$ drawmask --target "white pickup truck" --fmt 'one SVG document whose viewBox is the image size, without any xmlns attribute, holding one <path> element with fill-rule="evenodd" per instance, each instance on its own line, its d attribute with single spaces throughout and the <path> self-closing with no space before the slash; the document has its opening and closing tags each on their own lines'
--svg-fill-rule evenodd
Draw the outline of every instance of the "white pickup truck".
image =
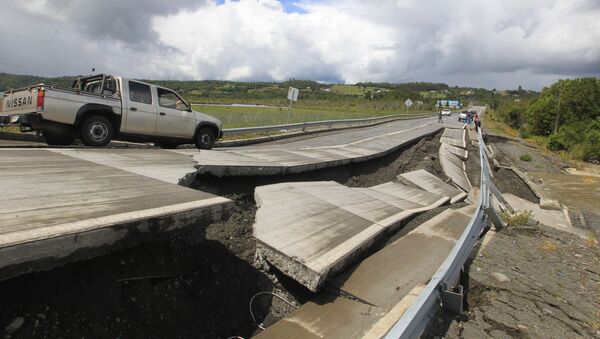
<svg viewBox="0 0 600 339">
<path fill-rule="evenodd" d="M 140 142 L 152 142 L 164 148 L 173 148 L 186 143 L 195 143 L 199 149 L 210 149 L 217 138 L 222 137 L 222 124 L 218 119 L 195 111 L 175 92 L 169 89 L 135 80 L 103 74 L 76 79 L 70 89 L 61 88 L 40 84 L 18 90 L 8 91 L 4 94 L 3 107 L 0 113 L 0 125 L 19 125 L 22 132 L 39 130 L 49 145 L 70 145 L 77 137 L 87 146 L 106 146 L 113 139 Z"/>
</svg>

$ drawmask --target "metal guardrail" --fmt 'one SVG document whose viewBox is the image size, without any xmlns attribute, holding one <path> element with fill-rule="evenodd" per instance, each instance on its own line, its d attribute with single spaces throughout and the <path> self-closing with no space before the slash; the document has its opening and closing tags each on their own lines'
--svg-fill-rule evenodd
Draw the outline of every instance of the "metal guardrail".
<svg viewBox="0 0 600 339">
<path fill-rule="evenodd" d="M 386 335 L 385 338 L 415 338 L 419 337 L 429 322 L 440 308 L 451 309 L 458 312 L 462 312 L 462 303 L 463 293 L 461 285 L 456 286 L 460 276 L 460 271 L 480 237 L 484 229 L 488 226 L 490 220 L 498 228 L 505 226 L 491 203 L 492 194 L 503 204 L 510 208 L 491 180 L 490 171 L 486 148 L 479 128 L 478 133 L 481 173 L 480 193 L 477 212 L 472 216 L 467 227 L 449 255 L 436 272 L 420 295 L 395 324 Z"/>
<path fill-rule="evenodd" d="M 397 120 L 404 120 L 430 117 L 435 115 L 438 113 L 420 113 L 418 114 L 398 114 L 379 117 L 358 119 L 332 120 L 307 122 L 301 123 L 288 124 L 239 128 L 224 129 L 223 133 L 225 136 L 230 135 L 235 135 L 249 133 L 263 133 L 275 131 L 292 130 L 305 130 L 312 127 L 321 127 L 331 128 L 334 126 L 346 125 L 347 126 L 363 126 L 372 125 L 385 122 Z"/>
</svg>

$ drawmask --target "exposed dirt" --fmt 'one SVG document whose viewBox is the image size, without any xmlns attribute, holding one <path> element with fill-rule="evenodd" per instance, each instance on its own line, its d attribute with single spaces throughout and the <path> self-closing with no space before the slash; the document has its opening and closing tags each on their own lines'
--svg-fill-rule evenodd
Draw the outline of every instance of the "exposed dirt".
<svg viewBox="0 0 600 339">
<path fill-rule="evenodd" d="M 496 234 L 489 243 L 472 262 L 468 270 L 470 290 L 467 294 L 467 311 L 458 317 L 441 311 L 422 337 L 468 338 L 506 337 L 535 338 L 581 338 L 600 337 L 600 251 L 597 242 L 583 240 L 577 236 L 544 226 L 531 223 L 522 227 L 510 228 Z"/>
<path fill-rule="evenodd" d="M 573 165 L 569 162 L 550 152 L 529 144 L 522 140 L 508 138 L 498 135 L 488 133 L 487 138 L 487 144 L 492 146 L 496 152 L 495 157 L 501 163 L 514 165 L 528 172 L 533 171 L 541 171 L 559 172 L 563 169 Z M 531 161 L 522 161 L 521 156 L 527 154 L 531 156 Z"/>
<path fill-rule="evenodd" d="M 466 311 L 460 315 L 439 312 L 422 337 L 469 338 L 506 337 L 534 337 L 561 338 L 600 337 L 600 248 L 596 236 L 592 232 L 586 240 L 574 235 L 530 221 L 526 225 L 505 229 L 495 234 L 491 240 L 465 267 L 466 272 L 464 282 L 469 288 L 466 298 Z M 525 171 L 543 169 L 549 173 L 559 173 L 569 164 L 563 160 L 531 146 L 521 144 L 517 141 L 499 136 L 488 136 L 488 144 L 492 144 L 500 163 L 506 165 L 515 165 Z M 531 191 L 512 170 L 500 168 L 494 175 L 494 182 L 501 192 L 511 193 L 533 202 L 540 202 Z M 598 232 L 600 219 L 598 215 L 587 211 L 571 210 L 570 215 L 575 226 Z M 531 162 L 518 159 L 524 151 L 532 156 Z"/>
<path fill-rule="evenodd" d="M 165 234 L 153 242 L 98 258 L 65 266 L 50 271 L 26 275 L 0 283 L 0 330 L 8 337 L 103 337 L 158 338 L 169 337 L 224 338 L 234 335 L 249 337 L 258 330 L 248 311 L 250 299 L 260 291 L 272 291 L 297 305 L 305 302 L 313 296 L 311 292 L 263 263 L 255 260 L 255 243 L 252 237 L 252 226 L 256 209 L 253 195 L 255 186 L 287 181 L 333 180 L 352 187 L 366 187 L 395 180 L 399 173 L 417 169 L 424 169 L 443 177 L 437 155 L 439 144 L 439 134 L 420 140 L 415 144 L 376 160 L 301 174 L 278 177 L 222 178 L 199 176 L 192 187 L 228 197 L 237 204 L 229 219 L 204 227 L 200 225 L 175 233 Z M 294 308 L 267 294 L 257 297 L 252 309 L 258 320 L 268 325 L 290 312 Z M 407 223 L 408 230 L 426 216 L 420 216 Z M 440 211 L 432 211 L 427 215 L 432 215 Z"/>
<path fill-rule="evenodd" d="M 494 172 L 494 177 L 492 179 L 498 189 L 503 193 L 510 193 L 515 195 L 519 197 L 530 201 L 535 203 L 539 203 L 539 199 L 537 197 L 525 183 L 512 170 L 504 168 L 500 168 Z"/>
</svg>

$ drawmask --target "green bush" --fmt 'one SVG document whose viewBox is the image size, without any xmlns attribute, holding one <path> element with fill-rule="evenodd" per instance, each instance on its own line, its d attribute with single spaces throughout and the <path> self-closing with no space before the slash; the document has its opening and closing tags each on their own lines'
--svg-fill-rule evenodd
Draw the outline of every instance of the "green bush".
<svg viewBox="0 0 600 339">
<path fill-rule="evenodd" d="M 573 123 L 561 126 L 558 133 L 553 133 L 549 136 L 548 141 L 548 147 L 552 150 L 570 150 L 577 145 L 580 145 L 583 141 L 585 133 L 588 129 L 588 126 L 593 125 L 592 120 L 584 120 L 586 121 L 573 122 Z"/>
<path fill-rule="evenodd" d="M 523 154 L 520 156 L 520 160 L 523 161 L 530 162 L 532 159 L 531 155 L 526 153 L 527 154 Z"/>
<path fill-rule="evenodd" d="M 582 158 L 587 161 L 596 160 L 596 161 L 600 160 L 600 129 L 593 130 L 589 129 L 585 134 L 582 147 Z"/>
<path fill-rule="evenodd" d="M 562 143 L 561 139 L 557 133 L 552 133 L 548 138 L 548 145 L 547 145 L 549 149 L 554 151 L 565 150 L 566 146 Z"/>
</svg>

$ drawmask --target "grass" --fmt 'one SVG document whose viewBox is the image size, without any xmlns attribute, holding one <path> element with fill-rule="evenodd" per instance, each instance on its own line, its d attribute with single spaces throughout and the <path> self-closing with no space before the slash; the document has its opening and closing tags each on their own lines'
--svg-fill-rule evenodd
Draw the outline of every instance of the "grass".
<svg viewBox="0 0 600 339">
<path fill-rule="evenodd" d="M 520 160 L 523 161 L 530 162 L 532 159 L 531 155 L 527 153 L 520 155 Z"/>
<path fill-rule="evenodd" d="M 194 110 L 209 114 L 219 119 L 223 122 L 224 128 L 234 128 L 260 126 L 286 124 L 288 115 L 288 106 L 274 107 L 248 107 L 226 106 L 193 105 Z M 290 123 L 314 121 L 364 118 L 406 113 L 404 110 L 396 111 L 378 111 L 369 109 L 331 108 L 293 107 L 290 119 Z M 412 110 L 408 113 L 414 113 L 419 111 Z"/>
<path fill-rule="evenodd" d="M 502 216 L 504 220 L 508 227 L 521 227 L 525 226 L 530 223 L 533 219 L 533 211 L 516 211 L 511 214 L 503 213 Z"/>
</svg>

